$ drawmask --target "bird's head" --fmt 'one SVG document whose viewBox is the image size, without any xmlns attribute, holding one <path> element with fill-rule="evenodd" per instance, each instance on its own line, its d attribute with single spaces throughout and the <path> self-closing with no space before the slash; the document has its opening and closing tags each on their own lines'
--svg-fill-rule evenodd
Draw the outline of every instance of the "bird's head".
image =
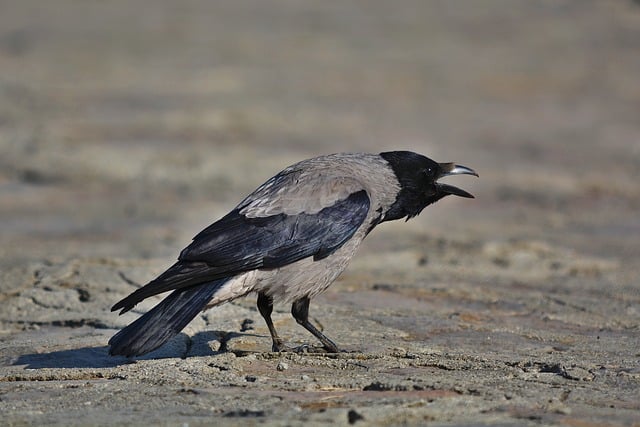
<svg viewBox="0 0 640 427">
<path fill-rule="evenodd" d="M 400 189 L 395 202 L 384 215 L 384 221 L 399 219 L 404 217 L 408 219 L 417 215 L 427 206 L 449 195 L 454 195 L 466 198 L 474 198 L 471 194 L 455 186 L 439 182 L 438 180 L 447 176 L 464 174 L 478 176 L 475 171 L 467 167 L 453 163 L 438 163 L 426 157 L 416 153 L 407 151 L 394 151 L 379 154 L 389 163 L 399 181 Z"/>
</svg>

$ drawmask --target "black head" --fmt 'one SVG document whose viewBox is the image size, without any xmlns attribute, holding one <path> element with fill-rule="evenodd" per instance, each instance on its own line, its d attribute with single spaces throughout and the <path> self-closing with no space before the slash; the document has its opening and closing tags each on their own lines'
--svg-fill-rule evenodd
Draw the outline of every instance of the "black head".
<svg viewBox="0 0 640 427">
<path fill-rule="evenodd" d="M 440 178 L 451 175 L 466 174 L 478 176 L 476 172 L 469 168 L 451 163 L 438 163 L 417 153 L 406 151 L 381 152 L 380 156 L 386 160 L 393 170 L 400 184 L 401 189 L 398 194 L 395 202 L 384 215 L 384 221 L 399 219 L 404 217 L 408 219 L 417 215 L 427 206 L 449 195 L 455 195 L 467 198 L 474 198 L 471 194 L 459 188 L 446 184 L 437 182 Z"/>
</svg>

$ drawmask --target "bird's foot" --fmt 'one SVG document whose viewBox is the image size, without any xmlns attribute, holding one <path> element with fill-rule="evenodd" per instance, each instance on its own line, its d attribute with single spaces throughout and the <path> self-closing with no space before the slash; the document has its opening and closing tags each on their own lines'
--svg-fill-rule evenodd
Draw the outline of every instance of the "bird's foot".
<svg viewBox="0 0 640 427">
<path fill-rule="evenodd" d="M 329 350 L 323 346 L 313 346 L 308 344 L 304 344 L 293 348 L 293 351 L 297 353 L 311 353 L 316 354 L 331 353 L 333 352 Z"/>
<path fill-rule="evenodd" d="M 274 345 L 272 350 L 275 352 L 288 352 L 302 354 L 302 353 L 315 354 L 323 354 L 338 353 L 343 351 L 336 349 L 329 349 L 324 346 L 313 346 L 308 344 L 304 344 L 299 346 L 292 347 L 282 344 L 277 347 Z"/>
</svg>

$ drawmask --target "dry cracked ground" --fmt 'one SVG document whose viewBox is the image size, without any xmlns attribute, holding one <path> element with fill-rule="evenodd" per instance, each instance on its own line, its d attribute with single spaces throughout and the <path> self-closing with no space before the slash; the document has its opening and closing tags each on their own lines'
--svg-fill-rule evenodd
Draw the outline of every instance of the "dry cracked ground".
<svg viewBox="0 0 640 427">
<path fill-rule="evenodd" d="M 526 0 L 295 2 L 286 0 L 53 2 L 0 1 L 0 411 L 3 425 L 350 425 L 564 425 L 569 426 L 640 425 L 640 22 L 640 5 L 631 0 Z M 313 321 L 348 351 L 340 354 L 274 354 L 253 296 L 203 313 L 169 344 L 136 361 L 107 356 L 107 339 L 159 300 L 146 301 L 122 317 L 110 312 L 111 305 L 168 267 L 189 239 L 275 172 L 302 158 L 336 151 L 378 151 L 410 148 L 441 161 L 456 161 L 479 170 L 480 178 L 456 178 L 456 184 L 476 194 L 476 200 L 444 199 L 410 222 L 382 225 L 370 236 L 344 275 L 310 307 Z M 312 337 L 293 322 L 286 306 L 277 306 L 274 318 L 280 333 L 292 343 L 313 343 Z"/>
</svg>

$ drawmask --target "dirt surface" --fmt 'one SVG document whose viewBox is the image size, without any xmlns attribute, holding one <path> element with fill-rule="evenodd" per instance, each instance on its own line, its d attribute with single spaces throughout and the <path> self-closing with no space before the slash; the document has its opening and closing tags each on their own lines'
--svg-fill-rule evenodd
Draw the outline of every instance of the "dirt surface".
<svg viewBox="0 0 640 427">
<path fill-rule="evenodd" d="M 626 0 L 531 0 L 313 2 L 275 1 L 0 1 L 0 411 L 3 425 L 331 425 L 562 425 L 573 426 L 640 425 L 640 30 L 640 5 Z M 168 267 L 194 234 L 227 211 L 264 180 L 296 160 L 337 151 L 377 151 L 412 148 L 439 161 L 455 161 L 478 170 L 481 179 L 456 177 L 456 184 L 477 195 L 475 200 L 445 199 L 407 223 L 383 224 L 369 237 L 351 266 L 325 294 L 311 302 L 311 316 L 347 353 L 332 355 L 270 353 L 270 338 L 252 297 L 203 313 L 178 337 L 156 352 L 133 362 L 107 356 L 107 339 L 158 301 L 147 301 L 120 318 L 109 310 L 112 304 Z M 274 318 L 279 331 L 292 343 L 314 343 L 312 337 L 293 322 L 286 306 L 277 306 Z"/>
</svg>

